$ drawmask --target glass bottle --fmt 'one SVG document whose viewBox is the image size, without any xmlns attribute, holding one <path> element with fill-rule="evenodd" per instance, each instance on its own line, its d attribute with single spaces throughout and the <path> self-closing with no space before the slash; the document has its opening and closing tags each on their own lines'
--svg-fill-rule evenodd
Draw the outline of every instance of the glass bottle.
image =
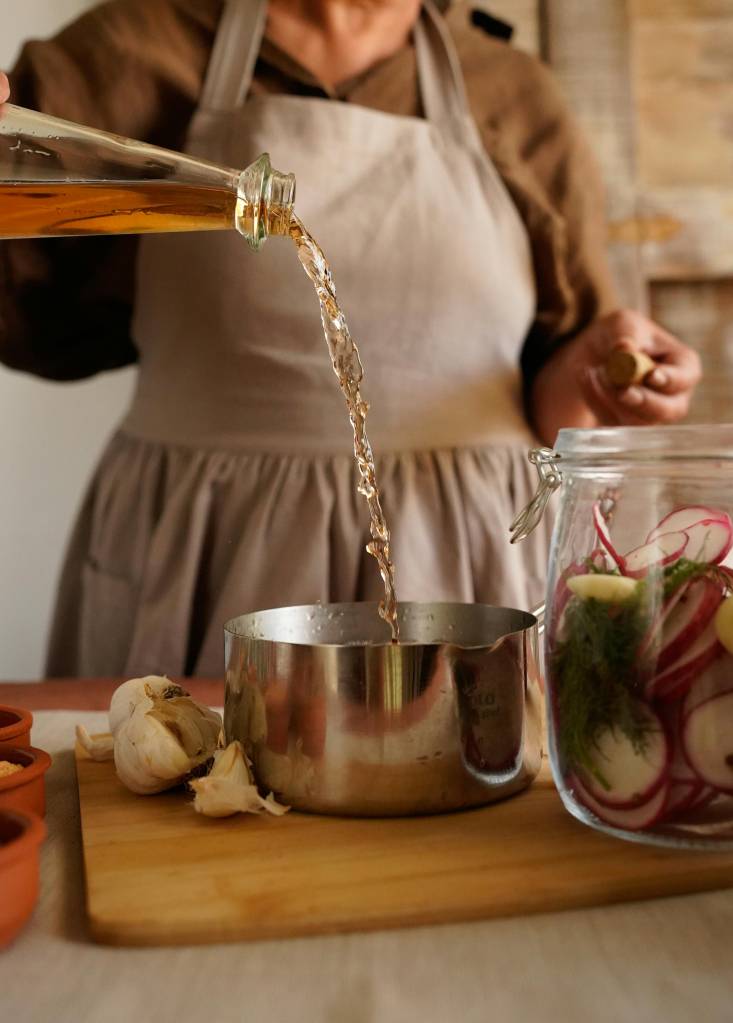
<svg viewBox="0 0 733 1023">
<path fill-rule="evenodd" d="M 551 542 L 546 609 L 545 654 L 550 755 L 555 782 L 567 809 L 587 825 L 623 838 L 671 846 L 733 848 L 733 425 L 561 430 L 555 450 L 539 449 L 531 453 L 541 481 L 535 500 L 514 523 L 514 540 L 528 534 L 539 519 L 550 493 L 559 488 L 561 499 Z"/>
<path fill-rule="evenodd" d="M 256 250 L 270 234 L 287 235 L 295 192 L 295 176 L 273 170 L 265 153 L 243 171 L 224 167 L 186 155 L 72 123 L 10 104 L 0 105 L 0 238 L 34 237 L 230 229 L 237 229 Z"/>
</svg>

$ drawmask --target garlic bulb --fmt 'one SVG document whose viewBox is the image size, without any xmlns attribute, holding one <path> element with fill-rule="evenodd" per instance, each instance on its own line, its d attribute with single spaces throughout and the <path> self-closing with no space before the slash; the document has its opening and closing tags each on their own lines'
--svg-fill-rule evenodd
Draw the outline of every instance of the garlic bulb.
<svg viewBox="0 0 733 1023">
<path fill-rule="evenodd" d="M 130 717 L 136 703 L 143 698 L 154 695 L 159 696 L 171 695 L 182 696 L 189 696 L 187 692 L 164 676 L 148 676 L 131 679 L 118 686 L 112 696 L 108 713 L 110 732 L 114 735 L 120 725 Z"/>
<path fill-rule="evenodd" d="M 251 766 L 239 741 L 233 741 L 223 750 L 214 753 L 214 764 L 207 776 L 190 780 L 189 786 L 195 792 L 194 809 L 198 812 L 211 817 L 227 817 L 239 812 L 260 813 L 264 810 L 276 816 L 284 814 L 288 808 L 277 803 L 271 793 L 267 798 L 260 797 L 251 772 Z"/>
<path fill-rule="evenodd" d="M 109 716 L 112 736 L 90 737 L 83 727 L 77 726 L 77 739 L 94 760 L 114 759 L 117 773 L 121 781 L 134 792 L 142 794 L 155 793 L 179 784 L 195 769 L 212 757 L 217 747 L 222 725 L 220 716 L 192 699 L 183 689 L 164 677 L 150 676 L 145 678 L 128 680 L 116 690 L 111 702 Z"/>
</svg>

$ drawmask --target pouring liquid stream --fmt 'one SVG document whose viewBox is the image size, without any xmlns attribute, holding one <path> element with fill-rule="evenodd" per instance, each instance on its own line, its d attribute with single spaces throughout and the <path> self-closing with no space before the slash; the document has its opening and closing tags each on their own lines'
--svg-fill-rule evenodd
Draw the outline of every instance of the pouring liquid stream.
<svg viewBox="0 0 733 1023">
<path fill-rule="evenodd" d="M 366 499 L 370 515 L 371 540 L 366 549 L 376 559 L 385 589 L 385 596 L 379 607 L 379 615 L 390 625 L 393 643 L 400 641 L 393 565 L 390 553 L 390 534 L 381 505 L 373 454 L 366 430 L 366 419 L 369 406 L 362 396 L 360 389 L 363 377 L 363 368 L 358 348 L 350 333 L 345 317 L 337 301 L 331 270 L 319 245 L 295 215 L 291 214 L 289 233 L 296 246 L 299 259 L 307 275 L 314 285 L 319 302 L 324 333 L 333 368 L 346 401 L 354 436 L 354 450 L 359 476 L 358 490 Z"/>
</svg>

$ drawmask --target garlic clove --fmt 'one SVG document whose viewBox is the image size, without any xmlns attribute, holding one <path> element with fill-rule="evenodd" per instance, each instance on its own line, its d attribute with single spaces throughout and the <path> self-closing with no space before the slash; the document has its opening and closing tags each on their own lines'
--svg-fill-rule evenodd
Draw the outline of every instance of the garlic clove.
<svg viewBox="0 0 733 1023">
<path fill-rule="evenodd" d="M 191 780 L 189 784 L 195 794 L 193 806 L 196 811 L 207 816 L 216 817 L 230 816 L 238 812 L 260 813 L 264 810 L 279 817 L 289 809 L 277 803 L 271 793 L 266 799 L 260 796 L 254 781 L 246 755 L 240 742 L 234 741 L 223 750 L 216 753 L 213 767 L 206 777 Z"/>
<path fill-rule="evenodd" d="M 222 725 L 221 718 L 219 714 L 199 704 L 188 696 L 171 697 L 154 694 L 151 698 L 151 705 L 148 711 L 148 717 L 164 725 L 178 741 L 188 756 L 193 759 L 198 759 L 204 752 L 207 759 L 218 746 Z"/>
<path fill-rule="evenodd" d="M 251 764 L 245 753 L 241 742 L 235 740 L 225 748 L 217 751 L 214 756 L 214 763 L 208 777 L 224 777 L 243 785 L 254 785 L 254 780 L 251 769 Z"/>
<path fill-rule="evenodd" d="M 115 734 L 114 757 L 116 770 L 120 779 L 131 791 L 141 794 L 155 793 L 180 783 L 192 769 L 191 761 L 176 738 L 164 724 L 150 718 L 144 704 L 138 704 L 129 719 L 120 726 Z"/>
<path fill-rule="evenodd" d="M 281 816 L 288 812 L 291 807 L 278 803 L 276 800 L 273 792 L 270 792 L 263 800 L 261 797 L 261 804 L 263 809 L 274 816 Z"/>
<path fill-rule="evenodd" d="M 113 759 L 114 755 L 114 743 L 113 736 L 110 734 L 91 736 L 85 727 L 81 725 L 77 725 L 75 731 L 77 740 L 82 747 L 92 760 L 100 762 L 109 761 Z"/>
</svg>

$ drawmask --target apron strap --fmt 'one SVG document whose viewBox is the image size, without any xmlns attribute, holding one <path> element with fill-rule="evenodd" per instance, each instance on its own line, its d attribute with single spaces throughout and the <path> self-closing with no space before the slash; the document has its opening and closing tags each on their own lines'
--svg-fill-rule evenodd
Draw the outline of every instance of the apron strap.
<svg viewBox="0 0 733 1023">
<path fill-rule="evenodd" d="M 250 87 L 265 28 L 267 9 L 267 0 L 227 0 L 226 7 L 221 17 L 207 71 L 200 102 L 202 108 L 219 111 L 232 111 L 243 103 Z"/>
<path fill-rule="evenodd" d="M 448 126 L 455 132 L 465 127 L 466 118 L 470 118 L 470 109 L 466 93 L 463 75 L 454 42 L 443 17 L 432 0 L 423 0 L 423 15 L 418 21 L 414 30 L 419 83 L 425 116 L 427 120 L 444 128 Z"/>
<path fill-rule="evenodd" d="M 249 91 L 266 24 L 267 0 L 228 0 L 219 25 L 203 88 L 200 104 L 205 109 L 224 111 L 233 110 L 243 104 Z M 463 77 L 454 42 L 433 0 L 424 0 L 422 16 L 415 25 L 415 41 L 419 83 L 426 119 L 441 126 L 452 125 L 456 130 L 470 113 Z"/>
</svg>

